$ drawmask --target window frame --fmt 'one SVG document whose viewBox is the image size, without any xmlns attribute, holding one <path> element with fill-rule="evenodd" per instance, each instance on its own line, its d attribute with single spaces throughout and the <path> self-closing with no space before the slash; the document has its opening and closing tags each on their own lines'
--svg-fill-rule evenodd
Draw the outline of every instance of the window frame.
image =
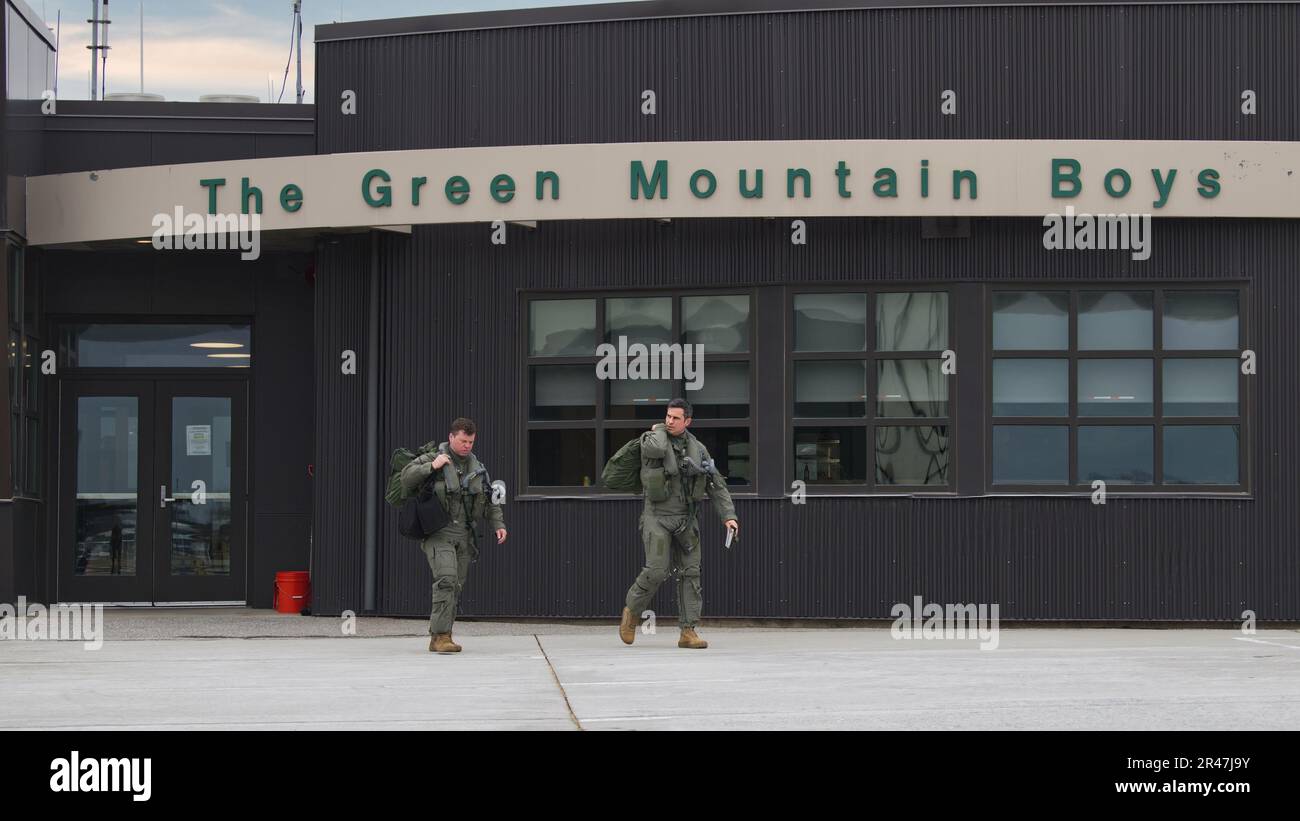
<svg viewBox="0 0 1300 821">
<path fill-rule="evenodd" d="M 957 332 L 954 282 L 938 281 L 787 283 L 784 290 L 785 344 L 783 427 L 785 485 L 790 489 L 798 478 L 794 442 L 796 429 L 816 427 L 852 427 L 865 429 L 867 452 L 864 456 L 867 470 L 866 482 L 851 481 L 806 483 L 803 489 L 807 495 L 849 496 L 958 496 L 958 453 L 957 440 L 960 409 L 956 374 L 948 374 L 947 416 L 928 419 L 917 417 L 882 417 L 877 414 L 879 361 L 911 359 L 942 361 L 944 350 L 956 351 Z M 876 483 L 875 432 L 877 427 L 946 427 L 948 434 L 947 482 L 942 485 L 890 485 Z M 866 348 L 860 351 L 795 351 L 795 300 L 797 296 L 817 293 L 860 293 L 866 296 Z M 947 295 L 947 348 L 935 351 L 878 351 L 876 313 L 878 295 L 889 293 L 943 293 Z M 866 385 L 867 413 L 862 417 L 799 417 L 794 414 L 796 396 L 795 363 L 804 361 L 863 361 L 867 363 Z"/>
<path fill-rule="evenodd" d="M 1202 496 L 1252 496 L 1253 446 L 1253 404 L 1248 377 L 1240 371 L 1241 357 L 1250 336 L 1250 283 L 1242 280 L 1108 281 L 1099 279 L 1067 282 L 1007 281 L 986 284 L 983 310 L 985 399 L 983 432 L 987 443 L 983 476 L 986 495 L 1033 495 L 1092 496 L 1092 482 L 1078 482 L 1078 436 L 1080 427 L 1116 426 L 1152 428 L 1152 484 L 1106 483 L 1106 497 L 1127 496 L 1195 497 Z M 1165 427 L 1236 426 L 1238 430 L 1238 484 L 1169 484 L 1164 482 L 1163 436 Z M 1007 292 L 1067 292 L 1069 301 L 1067 349 L 993 349 L 995 294 Z M 1063 416 L 995 416 L 993 370 L 996 359 L 1066 359 L 1068 374 L 1067 414 Z M 1057 484 L 994 483 L 994 429 L 999 426 L 1065 427 L 1067 431 L 1067 482 Z M 1164 362 L 1168 359 L 1231 359 L 1236 361 L 1238 413 L 1232 416 L 1166 416 L 1164 412 Z M 1152 349 L 1079 349 L 1079 305 L 1083 292 L 1147 292 L 1152 294 Z M 1148 416 L 1079 416 L 1078 375 L 1081 360 L 1146 359 L 1152 362 L 1152 414 Z M 1165 349 L 1163 318 L 1167 293 L 1205 293 L 1233 292 L 1237 295 L 1238 349 Z"/>
<path fill-rule="evenodd" d="M 520 417 L 515 428 L 522 433 L 517 453 L 517 466 L 523 490 L 516 498 L 640 498 L 640 495 L 606 490 L 600 486 L 599 472 L 612 454 L 606 452 L 607 430 L 647 430 L 662 419 L 612 419 L 608 417 L 609 397 L 608 381 L 596 379 L 594 369 L 601 357 L 595 354 L 580 356 L 535 356 L 531 354 L 531 304 L 535 302 L 591 299 L 595 301 L 595 337 L 597 346 L 606 342 L 606 299 L 668 297 L 671 301 L 671 343 L 682 344 L 683 322 L 681 301 L 683 297 L 720 296 L 746 296 L 749 302 L 747 351 L 740 353 L 705 353 L 705 368 L 711 363 L 743 362 L 749 365 L 747 417 L 693 418 L 690 429 L 748 428 L 751 451 L 749 484 L 728 486 L 733 496 L 757 496 L 759 460 L 755 458 L 757 369 L 756 335 L 757 288 L 751 285 L 732 287 L 675 287 L 627 289 L 605 288 L 574 290 L 525 290 L 518 293 L 520 315 L 518 349 L 522 364 L 518 380 Z M 530 482 L 529 465 L 530 438 L 532 430 L 593 430 L 595 438 L 595 474 L 591 485 L 535 485 Z M 590 365 L 597 389 L 594 415 L 591 419 L 531 420 L 530 376 L 533 366 Z M 680 395 L 696 405 L 680 380 L 673 380 Z"/>
</svg>

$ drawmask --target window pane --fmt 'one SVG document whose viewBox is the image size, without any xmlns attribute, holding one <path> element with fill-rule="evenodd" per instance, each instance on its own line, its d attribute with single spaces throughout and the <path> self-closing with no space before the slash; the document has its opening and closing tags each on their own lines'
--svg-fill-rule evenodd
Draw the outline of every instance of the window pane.
<svg viewBox="0 0 1300 821">
<path fill-rule="evenodd" d="M 1068 484 L 1068 444 L 1069 428 L 1062 426 L 995 426 L 993 438 L 993 482 L 1003 484 Z"/>
<path fill-rule="evenodd" d="M 674 396 L 674 383 L 669 380 L 624 379 L 609 381 L 607 417 L 611 419 L 653 419 L 661 422 L 666 413 L 666 405 Z"/>
<path fill-rule="evenodd" d="M 562 486 L 591 486 L 598 475 L 595 464 L 595 430 L 530 430 L 529 435 L 529 484 L 537 487 Z"/>
<path fill-rule="evenodd" d="M 941 361 L 911 359 L 906 360 L 880 360 L 878 364 L 878 382 L 877 415 L 884 417 L 918 417 L 925 418 L 946 417 L 948 413 L 948 379 L 941 371 Z"/>
<path fill-rule="evenodd" d="M 639 436 L 648 428 L 642 426 L 632 428 L 606 428 L 605 433 L 605 452 L 604 457 L 607 462 L 624 444 Z"/>
<path fill-rule="evenodd" d="M 670 343 L 672 339 L 672 303 L 669 297 L 648 298 L 606 298 L 606 322 L 605 341 L 617 344 L 619 336 L 626 337 L 629 344 L 637 342 L 646 343 Z"/>
<path fill-rule="evenodd" d="M 1170 292 L 1165 293 L 1163 325 L 1163 343 L 1165 349 L 1213 349 L 1236 350 L 1239 344 L 1238 315 L 1238 298 L 1236 292 Z"/>
<path fill-rule="evenodd" d="M 750 388 L 748 363 L 719 363 L 706 365 L 700 390 L 691 391 L 688 384 L 685 397 L 692 405 L 692 410 L 694 418 L 743 418 L 749 415 Z"/>
<path fill-rule="evenodd" d="M 866 349 L 866 295 L 861 293 L 817 293 L 813 294 L 799 294 L 794 297 L 795 351 L 861 351 Z"/>
<path fill-rule="evenodd" d="M 733 295 L 716 295 L 682 298 L 683 342 L 691 344 L 703 344 L 706 353 L 721 353 L 744 352 L 749 351 L 749 324 L 750 300 L 747 294 Z"/>
<path fill-rule="evenodd" d="M 998 416 L 1063 416 L 1068 414 L 1068 360 L 1048 359 L 995 359 L 993 365 L 993 415 Z"/>
<path fill-rule="evenodd" d="M 1238 459 L 1239 437 L 1239 426 L 1180 426 L 1164 426 L 1163 442 L 1164 484 L 1201 484 L 1236 485 L 1239 481 Z"/>
<path fill-rule="evenodd" d="M 876 310 L 876 339 L 877 349 L 883 351 L 902 351 L 945 350 L 948 344 L 948 294 L 943 292 L 915 292 L 911 293 L 883 293 L 877 295 Z"/>
<path fill-rule="evenodd" d="M 1154 439 L 1153 428 L 1145 426 L 1080 426 L 1078 444 L 1078 483 L 1089 484 L 1096 479 L 1116 484 L 1151 484 L 1154 479 Z"/>
<path fill-rule="evenodd" d="M 535 366 L 530 368 L 530 400 L 529 418 L 535 420 L 594 419 L 596 409 L 596 381 L 592 366 L 588 365 L 572 366 Z"/>
<path fill-rule="evenodd" d="M 251 330 L 249 325 L 205 324 L 87 324 L 62 326 L 59 330 L 61 348 L 66 347 L 69 367 L 248 367 L 251 363 Z"/>
<path fill-rule="evenodd" d="M 1153 305 L 1153 294 L 1149 292 L 1117 291 L 1113 292 L 1082 292 L 1079 297 L 1079 311 L 1078 346 L 1082 350 L 1152 349 Z"/>
<path fill-rule="evenodd" d="M 875 481 L 882 485 L 946 485 L 949 459 L 949 439 L 947 426 L 880 426 L 875 429 Z"/>
<path fill-rule="evenodd" d="M 537 300 L 529 302 L 529 354 L 536 356 L 594 356 L 596 344 L 595 299 L 576 300 Z"/>
<path fill-rule="evenodd" d="M 1080 416 L 1149 416 L 1153 414 L 1152 360 L 1134 359 L 1130 360 L 1080 360 L 1078 364 L 1078 412 Z"/>
<path fill-rule="evenodd" d="M 1064 292 L 995 292 L 993 299 L 993 348 L 1001 350 L 1056 350 L 1068 348 L 1069 332 L 1068 314 L 1070 297 Z"/>
<path fill-rule="evenodd" d="M 866 361 L 805 361 L 795 363 L 795 416 L 808 417 L 864 417 L 866 413 Z"/>
<path fill-rule="evenodd" d="M 866 428 L 854 427 L 835 428 L 797 428 L 794 434 L 795 468 L 795 478 L 810 483 L 845 482 L 866 482 Z"/>
<path fill-rule="evenodd" d="M 1165 416 L 1234 416 L 1238 414 L 1238 373 L 1239 360 L 1223 358 L 1201 359 L 1165 359 L 1163 375 L 1163 411 Z"/>
<path fill-rule="evenodd" d="M 715 462 L 716 469 L 726 477 L 728 486 L 751 484 L 752 478 L 752 467 L 748 428 L 697 428 L 692 425 L 691 432 L 705 447 Z"/>
</svg>

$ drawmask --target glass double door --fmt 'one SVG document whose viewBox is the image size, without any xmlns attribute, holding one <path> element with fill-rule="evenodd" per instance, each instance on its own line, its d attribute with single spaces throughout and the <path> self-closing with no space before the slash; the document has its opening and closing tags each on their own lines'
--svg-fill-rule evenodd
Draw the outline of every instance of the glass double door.
<svg viewBox="0 0 1300 821">
<path fill-rule="evenodd" d="M 108 381 L 67 379 L 62 383 L 58 528 L 58 597 L 61 601 L 156 603 L 245 601 L 246 497 L 247 385 L 241 381 L 163 379 Z"/>
</svg>

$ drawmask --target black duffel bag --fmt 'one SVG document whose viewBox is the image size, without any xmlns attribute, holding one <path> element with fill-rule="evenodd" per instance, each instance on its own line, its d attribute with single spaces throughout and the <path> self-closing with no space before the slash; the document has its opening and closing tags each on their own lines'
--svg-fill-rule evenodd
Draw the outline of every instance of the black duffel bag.
<svg viewBox="0 0 1300 821">
<path fill-rule="evenodd" d="M 444 509 L 433 488 L 435 482 L 431 480 L 425 482 L 418 493 L 414 494 L 403 503 L 399 511 L 398 528 L 401 535 L 414 539 L 421 540 L 435 533 L 450 522 L 450 517 Z"/>
</svg>

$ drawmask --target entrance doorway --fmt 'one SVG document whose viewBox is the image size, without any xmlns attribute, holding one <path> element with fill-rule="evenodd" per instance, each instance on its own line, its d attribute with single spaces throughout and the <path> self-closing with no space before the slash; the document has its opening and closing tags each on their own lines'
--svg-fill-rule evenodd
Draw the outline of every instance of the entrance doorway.
<svg viewBox="0 0 1300 821">
<path fill-rule="evenodd" d="M 57 547 L 58 553 L 57 597 L 60 601 L 159 604 L 186 602 L 243 602 L 246 598 L 247 518 L 247 381 L 212 378 L 139 378 L 115 379 L 64 377 L 61 388 Z"/>
</svg>

